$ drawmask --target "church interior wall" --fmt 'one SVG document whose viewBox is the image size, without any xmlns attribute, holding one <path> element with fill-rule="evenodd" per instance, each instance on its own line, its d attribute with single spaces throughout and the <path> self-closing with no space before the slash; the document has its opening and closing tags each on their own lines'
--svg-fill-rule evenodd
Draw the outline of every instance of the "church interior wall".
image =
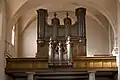
<svg viewBox="0 0 120 80">
<path fill-rule="evenodd" d="M 27 10 L 30 5 L 32 9 L 36 3 L 36 6 L 39 0 L 35 0 L 37 1 L 33 3 L 33 1 L 31 0 L 6 0 L 7 2 L 7 22 L 8 20 L 7 26 L 6 26 L 2 24 L 6 24 L 3 21 L 3 15 L 1 11 L 1 7 L 0 8 L 0 23 L 3 23 L 1 24 L 0 25 L 0 54 L 1 52 L 0 61 L 0 78 L 3 80 L 5 80 L 5 69 L 4 71 L 5 65 L 5 61 L 4 52 L 5 42 L 4 38 L 6 38 L 6 40 L 10 42 L 11 38 L 11 31 L 12 27 L 17 21 L 19 22 L 20 16 L 22 16 L 25 12 L 29 11 Z M 101 25 L 97 23 L 97 22 L 90 18 L 88 18 L 88 23 L 87 28 L 88 26 L 88 32 L 89 34 L 87 35 L 88 39 L 88 48 L 97 54 L 101 53 L 105 53 L 108 54 L 108 36 L 105 32 Z M 13 56 L 13 57 L 17 57 L 17 55 L 21 56 L 22 57 L 34 57 L 36 52 L 36 49 L 34 49 L 36 45 L 36 23 L 35 21 L 31 23 L 22 34 L 22 38 L 18 35 L 20 37 L 16 39 L 19 40 L 18 43 L 22 45 L 20 47 L 18 44 L 15 46 L 19 46 L 20 50 L 21 49 L 22 53 L 18 50 L 16 50 L 16 53 L 20 52 L 18 53 L 20 54 L 15 54 L 15 55 L 11 53 Z M 116 4 L 115 0 L 106 0 L 106 4 L 104 1 L 100 0 L 100 2 L 98 2 L 94 0 L 93 2 L 97 5 L 102 6 L 100 7 L 105 8 L 110 15 L 111 18 L 108 19 L 113 19 L 113 23 L 115 23 L 117 22 L 116 17 L 117 19 L 116 10 Z M 22 24 L 18 23 L 18 29 L 20 30 L 22 26 L 20 25 Z M 40 0 L 44 2 L 42 3 L 48 2 L 45 0 Z M 89 55 L 93 55 L 93 53 L 90 53 L 89 49 L 88 52 L 89 53 L 91 54 Z M 4 6 L 4 2 L 2 2 L 2 6 Z M 24 3 L 28 3 L 24 5 L 24 7 L 22 6 Z M 94 48 L 98 49 L 96 50 L 98 51 L 94 51 Z M 97 33 L 102 33 L 99 35 L 97 35 Z M 96 35 L 95 37 L 90 35 Z M 116 27 L 115 25 L 111 27 Z M 7 29 L 6 31 L 4 30 L 5 28 Z M 22 47 L 23 45 L 24 49 L 22 49 Z M 0 2 L 3 1 L 5 0 L 1 0 Z M 39 2 L 40 4 L 43 2 Z M 18 33 L 22 33 L 20 32 L 18 31 Z M 19 41 L 21 41 L 21 43 L 19 43 Z M 81 3 L 82 0 L 79 2 Z M 90 42 L 93 41 L 94 43 Z M 61 0 L 60 2 L 62 2 Z M 1 2 L 0 5 L 1 6 Z M 27 18 L 26 20 L 28 20 Z M 116 28 L 115 30 L 117 30 Z M 99 79 L 101 80 L 101 78 Z M 53 1 L 54 3 L 54 0 Z M 67 3 L 67 0 L 66 1 Z M 89 0 L 91 2 L 92 0 L 91 1 Z M 101 5 L 102 4 L 104 5 Z"/>
<path fill-rule="evenodd" d="M 108 32 L 106 32 L 104 28 L 96 21 L 90 17 L 88 15 L 86 18 L 87 25 L 86 23 L 87 29 L 87 47 L 88 45 L 87 50 L 88 56 L 99 55 L 109 55 L 109 36 Z M 35 55 L 37 51 L 36 36 L 37 38 L 36 31 L 36 20 L 34 21 L 26 28 L 25 29 L 21 34 L 22 38 L 21 36 L 21 44 L 20 42 L 21 46 L 19 47 L 21 47 L 19 51 L 20 51 L 19 53 L 21 54 L 20 57 L 35 57 Z M 72 15 L 71 15 L 74 20 L 73 20 L 75 23 L 75 17 Z M 64 16 L 63 17 L 61 16 L 57 16 L 61 18 L 62 18 L 61 21 L 61 23 Z M 62 15 L 66 12 L 64 12 L 58 15 Z M 49 15 L 51 16 L 52 14 Z M 52 17 L 48 17 L 50 18 Z M 63 24 L 62 22 L 61 24 Z"/>
<path fill-rule="evenodd" d="M 22 35 L 25 34 L 21 32 L 26 28 L 26 24 L 29 23 L 29 22 L 34 15 L 35 17 L 36 11 L 36 9 L 44 7 L 50 9 L 48 10 L 55 11 L 61 11 L 61 9 L 64 9 L 64 11 L 68 9 L 69 10 L 73 9 L 79 5 L 81 5 L 88 8 L 88 12 L 89 10 L 93 15 L 97 17 L 103 25 L 104 29 L 105 27 L 107 31 L 108 29 L 107 30 L 108 26 L 109 23 L 111 27 L 112 26 L 113 31 L 114 35 L 114 37 L 115 39 L 116 34 L 115 31 L 116 29 L 114 23 L 116 23 L 116 11 L 117 13 L 116 8 L 118 6 L 114 6 L 116 5 L 116 1 L 110 0 L 102 1 L 102 0 L 98 2 L 96 1 L 90 1 L 92 0 L 88 1 L 89 0 L 82 1 L 78 1 L 74 2 L 74 1 L 68 3 L 68 1 L 65 1 L 63 5 L 63 2 L 62 1 L 60 2 L 56 2 L 55 4 L 57 4 L 58 7 L 55 7 L 54 3 L 55 1 L 51 2 L 47 1 L 40 1 L 36 2 L 38 1 L 33 2 L 29 0 L 20 0 L 19 2 L 15 0 L 10 1 L 8 0 L 6 1 L 7 5 L 7 22 L 8 20 L 7 32 L 6 39 L 9 43 L 11 39 L 11 28 L 12 30 L 11 26 L 12 26 L 18 22 L 19 31 L 18 34 L 19 32 L 18 36 L 20 37 L 15 40 L 20 40 L 15 44 L 17 44 L 16 47 L 17 47 L 15 52 L 15 54 L 11 54 L 14 56 L 12 57 L 17 57 L 18 54 L 20 56 L 25 53 L 24 52 L 22 53 L 21 49 L 20 49 L 22 45 L 21 41 L 24 41 L 22 40 L 21 39 L 21 33 Z M 108 54 L 109 49 L 108 48 L 109 45 L 108 44 L 109 42 L 108 41 L 103 43 L 107 44 L 107 49 L 102 51 L 103 53 L 104 55 L 104 53 Z M 102 47 L 101 50 L 95 50 L 97 51 L 91 50 L 88 52 L 92 52 L 92 51 L 98 54 L 100 53 L 98 52 L 102 50 Z M 106 17 L 108 21 L 107 22 L 103 20 L 103 19 L 101 15 L 101 14 L 105 16 Z M 114 39 L 112 38 L 113 40 L 112 40 L 112 44 L 116 43 L 113 41 Z M 64 6 L 64 8 L 60 7 L 61 5 L 61 3 L 63 7 Z M 48 3 L 54 5 L 47 5 Z M 39 3 L 43 3 L 42 5 Z M 114 25 L 111 25 L 112 23 Z M 34 53 L 36 51 L 35 49 Z M 100 19 L 101 17 L 102 19 Z M 90 44 L 89 42 L 88 44 Z M 15 3 L 12 3 L 13 2 Z M 43 5 L 44 3 L 44 6 Z M 113 6 L 110 6 L 111 5 Z M 70 8 L 72 9 L 69 9 Z M 29 25 L 28 26 L 29 28 Z M 107 37 L 108 39 L 108 36 Z"/>
</svg>

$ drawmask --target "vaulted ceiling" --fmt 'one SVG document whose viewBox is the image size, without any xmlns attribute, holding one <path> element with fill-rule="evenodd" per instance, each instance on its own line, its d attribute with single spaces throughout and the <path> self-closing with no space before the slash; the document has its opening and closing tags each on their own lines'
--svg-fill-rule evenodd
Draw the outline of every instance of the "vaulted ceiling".
<svg viewBox="0 0 120 80">
<path fill-rule="evenodd" d="M 18 19 L 23 18 L 21 19 L 25 21 L 21 21 L 24 23 L 23 26 L 28 25 L 25 23 L 28 23 L 35 17 L 36 13 L 36 9 L 43 8 L 47 9 L 50 11 L 48 12 L 61 11 L 74 11 L 75 9 L 76 8 L 81 6 L 87 8 L 87 14 L 98 21 L 99 22 L 103 25 L 104 25 L 104 22 L 102 22 L 101 17 L 105 17 L 108 22 L 109 22 L 113 29 L 115 35 L 116 28 L 117 18 L 117 0 L 33 0 L 35 1 L 31 0 L 6 0 L 7 6 L 7 18 L 8 22 L 7 20 L 9 27 L 7 28 L 11 29 L 12 26 L 16 23 Z"/>
</svg>

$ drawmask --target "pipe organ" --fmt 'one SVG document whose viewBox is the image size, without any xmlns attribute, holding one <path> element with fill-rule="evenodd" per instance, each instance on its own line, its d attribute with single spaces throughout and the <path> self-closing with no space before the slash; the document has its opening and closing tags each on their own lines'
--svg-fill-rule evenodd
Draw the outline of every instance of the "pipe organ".
<svg viewBox="0 0 120 80">
<path fill-rule="evenodd" d="M 20 78 L 20 80 L 33 80 L 34 77 L 34 80 L 54 80 L 52 79 L 60 80 L 65 79 L 69 80 L 75 79 L 88 80 L 88 78 L 91 80 L 95 79 L 102 77 L 102 79 L 112 79 L 117 80 L 116 77 L 118 69 L 117 66 L 116 61 L 116 57 L 112 56 L 103 56 L 89 57 L 85 57 L 86 55 L 86 26 L 85 19 L 86 9 L 84 8 L 77 8 L 75 11 L 76 21 L 74 24 L 71 19 L 68 12 L 66 12 L 66 16 L 63 20 L 63 25 L 60 24 L 60 20 L 56 12 L 52 15 L 54 15 L 54 18 L 51 19 L 51 24 L 48 24 L 47 20 L 49 15 L 48 16 L 48 11 L 44 9 L 41 9 L 37 10 L 37 51 L 36 58 L 7 58 L 6 60 L 6 64 L 5 73 L 11 78 L 13 78 L 13 80 L 16 80 Z"/>
<path fill-rule="evenodd" d="M 84 8 L 77 8 L 75 11 L 75 13 L 77 20 L 74 24 L 72 24 L 72 20 L 69 16 L 69 14 L 70 13 L 66 12 L 66 17 L 63 19 L 64 25 L 61 25 L 60 22 L 59 17 L 58 19 L 56 11 L 54 14 L 54 18 L 52 19 L 51 20 L 51 24 L 49 25 L 47 21 L 48 15 L 48 11 L 44 9 L 41 9 L 37 10 L 37 52 L 36 57 L 41 58 L 43 58 L 48 57 L 48 61 L 49 65 L 63 66 L 63 65 L 67 66 L 66 65 L 72 66 L 72 58 L 75 57 L 82 56 L 86 56 L 86 28 L 85 21 L 86 9 Z"/>
</svg>

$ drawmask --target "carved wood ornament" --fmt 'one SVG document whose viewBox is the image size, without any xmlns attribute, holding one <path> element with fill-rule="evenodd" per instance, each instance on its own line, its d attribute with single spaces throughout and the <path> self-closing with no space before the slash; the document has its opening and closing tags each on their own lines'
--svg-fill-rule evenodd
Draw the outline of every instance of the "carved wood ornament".
<svg viewBox="0 0 120 80">
<path fill-rule="evenodd" d="M 60 21 L 58 17 L 56 12 L 54 13 L 54 17 L 55 18 L 51 19 L 51 23 L 52 22 L 50 26 L 47 22 L 48 13 L 47 10 L 43 9 L 41 9 L 37 10 L 37 52 L 36 57 L 41 58 L 49 57 L 49 62 L 52 61 L 59 60 L 59 65 L 61 65 L 61 61 L 65 60 L 72 61 L 72 58 L 75 57 L 82 56 L 86 56 L 86 26 L 85 21 L 86 9 L 84 8 L 77 8 L 75 11 L 76 16 L 77 20 L 74 24 L 72 24 L 72 20 L 69 16 L 69 15 L 68 11 L 66 14 L 66 18 L 63 19 L 64 23 L 64 25 L 60 25 Z"/>
</svg>

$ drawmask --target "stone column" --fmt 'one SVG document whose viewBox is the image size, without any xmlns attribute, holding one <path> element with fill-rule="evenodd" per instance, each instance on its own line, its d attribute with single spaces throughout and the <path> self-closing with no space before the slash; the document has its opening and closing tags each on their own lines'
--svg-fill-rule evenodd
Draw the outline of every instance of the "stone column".
<svg viewBox="0 0 120 80">
<path fill-rule="evenodd" d="M 32 72 L 27 72 L 27 80 L 34 80 L 34 73 Z"/>
<path fill-rule="evenodd" d="M 5 80 L 5 58 L 4 54 L 5 44 L 5 35 L 6 31 L 5 33 L 6 28 L 5 30 L 6 27 L 5 23 L 6 24 L 5 16 L 6 18 L 5 11 L 5 0 L 0 0 L 0 78 L 1 80 Z"/>
<path fill-rule="evenodd" d="M 119 58 L 118 63 L 118 80 L 120 80 L 120 0 L 117 0 L 117 34 L 118 38 L 117 42 L 118 44 L 117 45 L 119 50 L 117 51 L 119 51 L 118 56 L 118 60 Z"/>
<path fill-rule="evenodd" d="M 95 77 L 95 71 L 89 71 L 89 80 L 96 80 Z"/>
</svg>

